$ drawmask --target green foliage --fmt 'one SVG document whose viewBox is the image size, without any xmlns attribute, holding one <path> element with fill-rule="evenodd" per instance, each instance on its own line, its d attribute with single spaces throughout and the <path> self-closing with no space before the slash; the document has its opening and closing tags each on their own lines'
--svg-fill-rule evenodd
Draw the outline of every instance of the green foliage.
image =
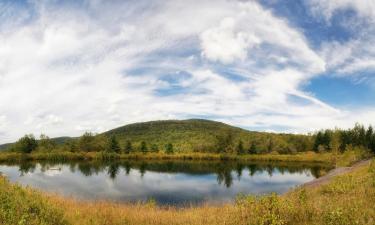
<svg viewBox="0 0 375 225">
<path fill-rule="evenodd" d="M 240 140 L 237 146 L 236 151 L 238 155 L 241 155 L 245 153 L 245 152 L 242 140 Z"/>
<path fill-rule="evenodd" d="M 0 224 L 15 225 L 45 225 L 50 224 L 61 225 L 68 224 L 64 219 L 64 215 L 62 211 L 58 207 L 53 205 L 47 201 L 45 197 L 41 196 L 38 192 L 28 189 L 21 188 L 20 186 L 11 184 L 4 178 L 0 176 Z"/>
<path fill-rule="evenodd" d="M 125 149 L 124 149 L 126 154 L 130 154 L 128 153 L 132 152 L 132 144 L 129 140 L 127 141 L 126 142 Z"/>
<path fill-rule="evenodd" d="M 173 144 L 169 143 L 168 143 L 165 148 L 165 153 L 168 154 L 173 154 L 174 153 Z"/>
<path fill-rule="evenodd" d="M 140 149 L 144 154 L 147 153 L 148 150 L 147 145 L 145 141 L 142 141 L 141 144 Z"/>
<path fill-rule="evenodd" d="M 256 143 L 253 141 L 252 141 L 249 148 L 248 153 L 249 154 L 257 154 L 257 150 Z"/>
<path fill-rule="evenodd" d="M 89 132 L 86 132 L 79 138 L 78 145 L 80 151 L 86 151 L 84 152 L 94 151 L 97 147 L 95 143 L 95 138 L 93 134 Z"/>
<path fill-rule="evenodd" d="M 156 144 L 152 144 L 151 147 L 151 152 L 156 153 L 158 153 L 159 152 L 159 148 Z"/>
<path fill-rule="evenodd" d="M 52 140 L 47 136 L 43 134 L 41 134 L 38 143 L 38 150 L 46 152 L 48 152 L 52 151 L 56 149 L 57 145 L 54 140 Z"/>
<path fill-rule="evenodd" d="M 32 134 L 28 134 L 30 135 L 26 135 L 18 140 L 12 147 L 12 150 L 17 152 L 26 153 L 30 153 L 36 149 L 38 145 L 38 144 L 35 138 Z"/>
<path fill-rule="evenodd" d="M 111 136 L 108 140 L 107 149 L 106 147 L 107 152 L 116 153 L 120 153 L 121 151 L 121 149 L 118 140 L 117 142 L 117 138 L 115 136 Z"/>
<path fill-rule="evenodd" d="M 144 153 L 151 152 L 159 152 L 159 148 L 163 148 L 169 143 L 173 144 L 173 151 L 181 153 L 190 153 L 194 152 L 207 153 L 232 154 L 265 154 L 269 153 L 288 154 L 294 154 L 313 150 L 321 153 L 329 151 L 335 154 L 346 151 L 351 148 L 362 148 L 369 149 L 375 153 L 375 133 L 372 127 L 365 129 L 362 125 L 356 124 L 353 129 L 343 130 L 338 129 L 317 131 L 317 133 L 305 135 L 268 133 L 264 132 L 253 132 L 231 126 L 217 122 L 205 120 L 172 120 L 168 121 L 157 121 L 132 124 L 122 127 L 97 135 L 87 132 L 77 139 L 70 138 L 50 139 L 43 134 L 38 142 L 39 146 L 36 149 L 35 140 L 32 135 L 27 135 L 14 144 L 12 148 L 15 151 L 27 153 L 36 150 L 48 152 L 53 151 L 86 152 L 94 152 L 103 151 L 121 153 L 120 145 L 124 146 L 124 152 L 128 154 L 136 150 Z M 148 146 L 145 141 L 152 144 Z M 137 147 L 134 150 L 132 144 Z"/>
</svg>

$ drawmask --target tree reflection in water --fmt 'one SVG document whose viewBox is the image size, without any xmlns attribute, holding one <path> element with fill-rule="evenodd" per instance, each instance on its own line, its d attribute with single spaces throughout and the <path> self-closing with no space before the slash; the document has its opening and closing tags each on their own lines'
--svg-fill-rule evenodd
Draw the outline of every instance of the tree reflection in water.
<svg viewBox="0 0 375 225">
<path fill-rule="evenodd" d="M 11 163 L 6 165 L 16 165 L 21 176 L 34 171 L 39 164 L 42 172 L 63 165 L 68 165 L 71 172 L 74 173 L 78 171 L 85 176 L 90 176 L 104 172 L 108 175 L 110 179 L 114 180 L 121 174 L 120 171 L 124 169 L 124 173 L 127 177 L 133 170 L 138 171 L 141 177 L 143 177 L 147 171 L 154 172 L 177 173 L 182 173 L 190 175 L 195 175 L 216 174 L 218 184 L 223 185 L 228 188 L 232 186 L 233 182 L 233 176 L 236 176 L 239 181 L 243 175 L 243 171 L 246 170 L 251 177 L 258 173 L 266 172 L 270 176 L 277 172 L 281 174 L 288 173 L 292 174 L 297 173 L 309 173 L 315 178 L 319 177 L 330 168 L 322 165 L 301 163 L 249 163 L 229 161 L 186 161 L 182 160 L 176 161 L 130 161 L 75 161 L 67 163 L 65 162 L 50 162 L 46 161 L 40 162 L 32 162 L 28 161 L 17 163 Z"/>
</svg>

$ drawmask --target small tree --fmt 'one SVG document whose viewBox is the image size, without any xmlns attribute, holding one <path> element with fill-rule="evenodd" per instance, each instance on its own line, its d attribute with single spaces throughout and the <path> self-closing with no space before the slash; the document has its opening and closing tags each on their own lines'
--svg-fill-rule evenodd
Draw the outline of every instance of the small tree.
<svg viewBox="0 0 375 225">
<path fill-rule="evenodd" d="M 147 147 L 147 145 L 145 141 L 142 141 L 141 143 L 141 147 L 140 148 L 143 153 L 146 154 L 148 150 Z"/>
<path fill-rule="evenodd" d="M 158 153 L 159 151 L 158 145 L 154 144 L 151 146 L 151 151 L 155 153 Z"/>
<path fill-rule="evenodd" d="M 257 149 L 256 145 L 254 141 L 252 141 L 249 148 L 248 153 L 251 154 L 257 154 Z"/>
<path fill-rule="evenodd" d="M 125 153 L 128 154 L 132 151 L 132 145 L 130 141 L 129 140 L 126 142 L 125 149 Z"/>
<path fill-rule="evenodd" d="M 28 135 L 26 135 L 18 140 L 14 145 L 13 150 L 14 148 L 14 151 L 25 153 L 30 153 L 36 149 L 38 145 L 38 144 L 34 136 L 35 135 L 30 134 Z"/>
<path fill-rule="evenodd" d="M 166 148 L 165 151 L 167 154 L 173 154 L 174 150 L 173 149 L 173 145 L 170 143 L 168 143 L 165 148 Z"/>
<path fill-rule="evenodd" d="M 56 143 L 47 136 L 43 134 L 40 135 L 40 140 L 38 142 L 38 149 L 42 151 L 51 151 L 56 148 Z"/>
<path fill-rule="evenodd" d="M 236 150 L 238 155 L 240 155 L 244 154 L 244 149 L 242 140 L 240 140 L 237 146 Z"/>
<path fill-rule="evenodd" d="M 106 150 L 109 152 L 120 153 L 121 149 L 119 143 L 116 138 L 115 136 L 111 136 L 108 140 L 107 146 Z"/>
<path fill-rule="evenodd" d="M 79 150 L 81 151 L 85 151 L 87 152 L 92 151 L 96 148 L 95 143 L 95 139 L 94 135 L 90 132 L 86 132 L 80 137 L 79 141 L 78 146 L 79 144 Z"/>
</svg>

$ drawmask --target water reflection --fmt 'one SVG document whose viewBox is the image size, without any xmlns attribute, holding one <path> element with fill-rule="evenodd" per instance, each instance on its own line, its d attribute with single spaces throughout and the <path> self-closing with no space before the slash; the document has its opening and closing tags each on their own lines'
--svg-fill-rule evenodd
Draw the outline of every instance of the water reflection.
<svg viewBox="0 0 375 225">
<path fill-rule="evenodd" d="M 25 162 L 17 164 L 0 164 L 0 171 L 8 176 L 10 180 L 45 190 L 52 191 L 81 198 L 94 199 L 107 199 L 124 202 L 141 201 L 153 198 L 160 204 L 169 204 L 200 203 L 206 201 L 223 202 L 232 200 L 237 193 L 254 194 L 273 192 L 282 193 L 294 186 L 311 180 L 318 177 L 328 169 L 319 165 L 299 164 L 277 164 L 255 163 L 225 162 L 164 161 L 140 161 L 92 162 L 74 162 L 64 163 L 44 162 Z"/>
</svg>

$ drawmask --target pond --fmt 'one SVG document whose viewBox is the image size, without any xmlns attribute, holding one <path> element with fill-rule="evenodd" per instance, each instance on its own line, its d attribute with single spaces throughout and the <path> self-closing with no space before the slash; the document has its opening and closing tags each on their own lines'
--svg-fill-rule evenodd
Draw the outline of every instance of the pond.
<svg viewBox="0 0 375 225">
<path fill-rule="evenodd" d="M 238 162 L 180 161 L 129 161 L 107 162 L 87 161 L 64 163 L 44 162 L 27 162 L 15 164 L 0 164 L 0 172 L 7 177 L 10 181 L 29 186 L 46 191 L 86 200 L 106 200 L 118 202 L 144 202 L 150 199 L 155 200 L 160 205 L 171 205 L 178 206 L 208 203 L 216 204 L 233 201 L 238 194 L 254 194 L 259 195 L 273 192 L 278 193 L 283 193 L 296 186 L 312 180 L 329 170 L 325 166 L 294 163 L 272 163 L 242 163 Z"/>
</svg>

